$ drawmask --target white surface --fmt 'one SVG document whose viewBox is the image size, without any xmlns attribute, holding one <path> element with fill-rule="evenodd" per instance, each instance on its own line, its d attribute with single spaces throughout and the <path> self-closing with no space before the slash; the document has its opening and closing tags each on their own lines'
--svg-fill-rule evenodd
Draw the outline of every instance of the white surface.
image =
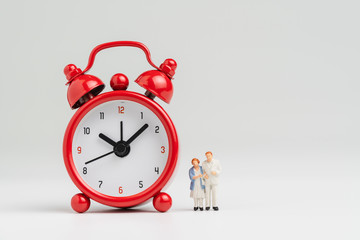
<svg viewBox="0 0 360 240">
<path fill-rule="evenodd" d="M 0 140 L 0 239 L 24 239 L 73 238 L 80 236 L 89 239 L 97 239 L 104 234 L 108 237 L 174 239 L 190 238 L 195 230 L 212 229 L 203 233 L 203 239 L 215 239 L 229 234 L 239 239 L 359 239 L 360 209 L 360 162 L 359 67 L 360 63 L 359 2 L 350 0 L 340 1 L 173 1 L 45 1 L 5 1 L 0 9 L 1 49 Z M 149 46 L 154 62 L 159 65 L 165 58 L 172 57 L 179 63 L 174 82 L 174 96 L 170 105 L 161 103 L 176 125 L 181 143 L 180 162 L 177 176 L 167 191 L 173 196 L 174 206 L 168 214 L 157 214 L 149 204 L 140 211 L 115 211 L 110 208 L 93 204 L 87 214 L 74 214 L 70 207 L 70 199 L 77 191 L 66 172 L 62 159 L 62 138 L 67 124 L 73 114 L 66 100 L 66 82 L 62 69 L 71 62 L 84 69 L 91 50 L 98 44 L 115 40 L 137 40 Z M 195 212 L 191 210 L 193 202 L 189 197 L 189 180 L 187 174 L 192 157 L 204 160 L 204 153 L 210 150 L 221 161 L 223 172 L 219 189 L 219 212 Z M 120 72 L 126 74 L 130 81 L 129 91 L 145 92 L 132 81 L 144 71 L 151 69 L 140 50 L 117 48 L 99 53 L 91 72 L 103 80 L 108 92 L 111 75 Z"/>
<path fill-rule="evenodd" d="M 353 166 L 357 166 L 356 159 L 352 159 L 353 165 L 336 163 L 338 157 L 316 158 L 309 158 L 307 166 L 301 162 L 308 161 L 298 157 L 291 157 L 293 163 L 289 163 L 288 158 L 274 158 L 260 157 L 256 155 L 243 157 L 241 167 L 232 169 L 228 156 L 223 159 L 225 172 L 219 186 L 219 212 L 196 212 L 192 211 L 193 201 L 189 196 L 189 180 L 186 171 L 188 166 L 181 167 L 177 176 L 167 191 L 173 198 L 174 202 L 171 210 L 165 214 L 157 213 L 150 204 L 131 210 L 118 210 L 92 202 L 90 210 L 84 214 L 77 214 L 71 210 L 70 201 L 72 195 L 78 192 L 69 179 L 59 157 L 50 161 L 58 160 L 56 164 L 44 164 L 37 171 L 30 173 L 26 170 L 19 170 L 18 174 L 24 177 L 25 181 L 17 181 L 5 176 L 6 183 L 2 182 L 1 187 L 3 193 L 12 194 L 2 199 L 0 223 L 2 227 L 0 235 L 2 239 L 20 239 L 24 237 L 44 239 L 48 238 L 59 239 L 80 237 L 91 239 L 110 237 L 165 239 L 185 239 L 195 229 L 200 230 L 208 227 L 210 231 L 202 231 L 202 237 L 209 239 L 217 239 L 228 233 L 237 238 L 254 239 L 356 239 L 359 222 L 359 208 L 355 203 L 357 199 L 357 173 Z M 44 169 L 57 174 L 45 173 Z M 25 165 L 27 169 L 31 169 L 30 165 Z M 38 180 L 34 180 L 34 174 Z"/>
</svg>

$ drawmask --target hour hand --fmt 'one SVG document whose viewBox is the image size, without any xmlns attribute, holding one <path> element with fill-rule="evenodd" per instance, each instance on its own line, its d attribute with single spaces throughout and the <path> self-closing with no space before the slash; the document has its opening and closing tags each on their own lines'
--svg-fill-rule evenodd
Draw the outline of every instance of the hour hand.
<svg viewBox="0 0 360 240">
<path fill-rule="evenodd" d="M 99 136 L 101 139 L 113 146 L 117 145 L 116 144 L 116 142 L 111 139 L 103 134 L 101 133 L 100 132 Z"/>
</svg>

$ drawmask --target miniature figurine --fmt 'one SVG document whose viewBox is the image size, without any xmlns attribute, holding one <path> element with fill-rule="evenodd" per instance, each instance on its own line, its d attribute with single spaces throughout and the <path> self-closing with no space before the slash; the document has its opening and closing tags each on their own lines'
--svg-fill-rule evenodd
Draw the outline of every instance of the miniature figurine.
<svg viewBox="0 0 360 240">
<path fill-rule="evenodd" d="M 206 210 L 210 210 L 210 202 L 212 202 L 212 206 L 215 211 L 218 211 L 219 209 L 217 202 L 217 193 L 218 179 L 222 169 L 220 164 L 218 160 L 214 159 L 211 151 L 205 153 L 207 160 L 205 160 L 202 164 L 203 169 L 204 173 L 205 187 L 205 192 Z M 210 197 L 210 193 L 211 195 L 211 200 Z"/>
<path fill-rule="evenodd" d="M 190 189 L 191 190 L 190 197 L 194 199 L 194 211 L 197 211 L 199 208 L 201 212 L 202 210 L 203 212 L 203 202 L 205 195 L 204 191 L 205 187 L 202 177 L 203 177 L 203 170 L 201 166 L 200 167 L 200 162 L 197 158 L 193 158 L 191 162 L 193 166 L 193 167 L 189 169 L 189 176 L 191 180 Z"/>
</svg>

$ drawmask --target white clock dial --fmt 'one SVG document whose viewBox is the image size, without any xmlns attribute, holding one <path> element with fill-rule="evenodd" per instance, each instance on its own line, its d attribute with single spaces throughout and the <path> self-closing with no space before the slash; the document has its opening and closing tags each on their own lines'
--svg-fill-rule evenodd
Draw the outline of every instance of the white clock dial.
<svg viewBox="0 0 360 240">
<path fill-rule="evenodd" d="M 169 142 L 167 134 L 163 125 L 158 117 L 150 110 L 146 107 L 136 102 L 125 100 L 114 100 L 99 105 L 88 112 L 79 123 L 74 134 L 72 145 L 72 153 L 75 166 L 79 174 L 82 178 L 90 187 L 99 192 L 108 196 L 123 197 L 134 195 L 143 191 L 151 186 L 160 176 L 165 167 L 168 158 L 169 148 Z"/>
</svg>

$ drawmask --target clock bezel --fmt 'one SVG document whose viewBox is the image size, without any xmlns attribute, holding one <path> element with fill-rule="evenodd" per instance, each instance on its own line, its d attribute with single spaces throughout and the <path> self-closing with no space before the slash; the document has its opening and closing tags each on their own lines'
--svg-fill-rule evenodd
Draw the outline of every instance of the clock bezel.
<svg viewBox="0 0 360 240">
<path fill-rule="evenodd" d="M 170 180 L 174 172 L 177 162 L 179 147 L 178 139 L 175 127 L 172 121 L 166 112 L 159 104 L 143 95 L 129 91 L 112 91 L 97 96 L 80 107 L 71 119 L 66 130 L 63 142 L 63 155 L 66 168 L 72 180 L 79 189 L 79 190 L 92 199 L 98 202 L 109 206 L 118 207 L 130 207 L 138 205 L 150 199 L 160 192 Z M 169 152 L 167 161 L 164 170 L 156 181 L 148 188 L 134 195 L 123 197 L 116 197 L 103 194 L 95 190 L 85 182 L 77 171 L 72 156 L 72 144 L 75 131 L 80 122 L 89 111 L 101 104 L 113 100 L 127 100 L 136 102 L 150 109 L 160 120 L 165 128 L 169 143 Z"/>
</svg>

